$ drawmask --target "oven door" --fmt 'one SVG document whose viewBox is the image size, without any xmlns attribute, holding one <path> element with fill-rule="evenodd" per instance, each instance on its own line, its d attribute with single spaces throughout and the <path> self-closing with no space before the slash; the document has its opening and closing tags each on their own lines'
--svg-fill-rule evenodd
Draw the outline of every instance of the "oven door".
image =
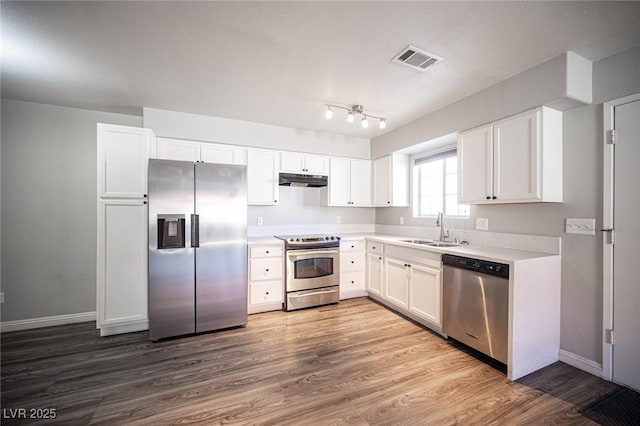
<svg viewBox="0 0 640 426">
<path fill-rule="evenodd" d="M 339 250 L 335 249 L 316 249 L 312 250 L 291 250 L 287 251 L 286 273 L 286 288 L 287 292 L 339 285 Z"/>
</svg>

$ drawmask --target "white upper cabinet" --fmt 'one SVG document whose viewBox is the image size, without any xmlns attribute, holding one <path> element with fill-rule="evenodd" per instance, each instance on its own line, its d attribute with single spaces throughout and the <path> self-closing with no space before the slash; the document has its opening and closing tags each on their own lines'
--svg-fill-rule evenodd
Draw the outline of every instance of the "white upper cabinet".
<svg viewBox="0 0 640 426">
<path fill-rule="evenodd" d="M 409 175 L 409 161 L 408 156 L 395 153 L 390 155 L 376 159 L 373 163 L 373 205 L 377 207 L 405 206 L 409 206 L 409 193 L 408 189 Z"/>
<path fill-rule="evenodd" d="M 328 187 L 324 188 L 326 205 L 331 206 L 371 207 L 371 161 L 336 157 L 330 157 Z"/>
<path fill-rule="evenodd" d="M 157 138 L 157 158 L 169 160 L 185 161 L 226 164 L 246 164 L 246 149 L 238 146 L 227 145 L 193 141 L 161 138 Z"/>
<path fill-rule="evenodd" d="M 155 156 L 155 137 L 151 129 L 113 125 L 98 123 L 97 127 L 98 187 L 98 195 L 103 198 L 144 198 L 147 193 L 147 171 L 148 159 Z"/>
<path fill-rule="evenodd" d="M 329 171 L 329 157 L 325 156 L 292 152 L 280 152 L 280 172 L 320 175 L 328 175 Z"/>
<path fill-rule="evenodd" d="M 247 178 L 248 190 L 247 195 L 249 205 L 278 205 L 279 186 L 278 167 L 278 151 L 250 149 L 247 152 Z"/>
<path fill-rule="evenodd" d="M 473 204 L 492 203 L 545 202 L 562 202 L 562 112 L 545 107 L 541 107 L 479 128 L 463 132 L 458 137 L 457 151 L 459 166 L 459 202 Z"/>
</svg>

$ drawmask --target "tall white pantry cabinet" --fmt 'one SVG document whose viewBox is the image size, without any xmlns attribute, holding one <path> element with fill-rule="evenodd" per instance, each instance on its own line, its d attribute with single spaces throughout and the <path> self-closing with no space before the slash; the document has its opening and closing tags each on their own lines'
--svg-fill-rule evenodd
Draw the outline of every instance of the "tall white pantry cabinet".
<svg viewBox="0 0 640 426">
<path fill-rule="evenodd" d="M 147 208 L 147 170 L 149 158 L 155 157 L 156 144 L 153 132 L 147 129 L 98 123 L 97 128 L 97 283 L 96 325 L 102 336 L 148 329 L 147 286 Z"/>
</svg>

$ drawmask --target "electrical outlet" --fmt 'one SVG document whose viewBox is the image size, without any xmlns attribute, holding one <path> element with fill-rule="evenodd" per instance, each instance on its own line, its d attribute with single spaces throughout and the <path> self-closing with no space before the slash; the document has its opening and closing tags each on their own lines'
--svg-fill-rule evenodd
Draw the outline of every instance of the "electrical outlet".
<svg viewBox="0 0 640 426">
<path fill-rule="evenodd" d="M 4 302 L 4 292 L 0 292 L 0 304 L 3 304 Z"/>
<path fill-rule="evenodd" d="M 259 216 L 257 218 L 257 225 L 263 225 L 263 217 Z"/>
<path fill-rule="evenodd" d="M 341 224 L 341 216 L 336 216 L 336 224 Z"/>
<path fill-rule="evenodd" d="M 567 217 L 565 227 L 565 232 L 570 234 L 595 235 L 595 219 L 568 218 Z"/>
<path fill-rule="evenodd" d="M 488 218 L 476 218 L 476 229 L 479 230 L 488 230 Z"/>
<path fill-rule="evenodd" d="M 399 218 L 399 223 L 400 225 L 404 225 L 404 218 L 405 217 L 401 216 Z"/>
</svg>

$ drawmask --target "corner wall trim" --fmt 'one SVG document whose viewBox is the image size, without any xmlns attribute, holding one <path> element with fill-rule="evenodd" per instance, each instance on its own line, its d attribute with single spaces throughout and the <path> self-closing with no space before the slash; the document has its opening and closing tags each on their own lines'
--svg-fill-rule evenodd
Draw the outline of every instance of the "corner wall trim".
<svg viewBox="0 0 640 426">
<path fill-rule="evenodd" d="M 603 369 L 601 364 L 594 361 L 573 353 L 560 349 L 559 354 L 559 360 L 567 364 L 584 371 L 595 376 L 602 378 L 603 376 Z"/>
<path fill-rule="evenodd" d="M 92 321 L 96 321 L 96 311 L 79 313 L 35 318 L 21 320 L 7 321 L 0 323 L 0 332 L 7 332 L 31 329 L 82 322 Z"/>
</svg>

